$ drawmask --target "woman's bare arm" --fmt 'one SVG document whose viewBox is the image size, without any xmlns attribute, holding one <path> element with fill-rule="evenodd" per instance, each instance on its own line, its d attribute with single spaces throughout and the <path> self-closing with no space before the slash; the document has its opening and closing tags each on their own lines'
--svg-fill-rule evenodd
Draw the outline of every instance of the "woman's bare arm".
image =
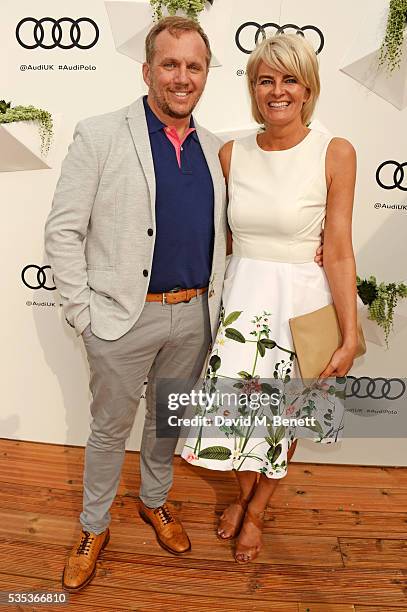
<svg viewBox="0 0 407 612">
<path fill-rule="evenodd" d="M 343 340 L 342 346 L 334 354 L 328 367 L 321 373 L 321 377 L 336 376 L 344 376 L 352 365 L 357 346 L 356 274 L 356 267 L 352 244 L 352 215 L 356 173 L 356 155 L 353 147 L 346 139 L 336 138 L 331 141 L 327 151 L 326 162 L 326 171 L 328 187 L 327 208 L 324 235 L 324 268 L 328 279 L 342 334 Z"/>
</svg>

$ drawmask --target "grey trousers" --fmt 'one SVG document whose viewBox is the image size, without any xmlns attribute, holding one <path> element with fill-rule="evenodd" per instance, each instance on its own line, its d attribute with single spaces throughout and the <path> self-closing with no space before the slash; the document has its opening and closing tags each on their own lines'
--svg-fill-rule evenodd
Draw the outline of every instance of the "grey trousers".
<svg viewBox="0 0 407 612">
<path fill-rule="evenodd" d="M 142 438 L 140 457 L 141 482 L 140 497 L 148 507 L 158 507 L 164 503 L 172 483 L 172 464 L 177 438 L 156 438 L 156 418 L 155 381 L 161 379 L 191 379 L 196 382 L 204 364 L 211 338 L 207 293 L 183 303 L 169 305 L 158 303 L 146 303 L 137 323 L 123 336 L 116 341 L 107 341 L 96 337 L 88 326 L 82 334 L 90 369 L 90 388 L 93 398 L 91 406 L 92 422 L 85 453 L 83 508 L 80 519 L 83 528 L 98 534 L 105 530 L 111 519 L 109 511 L 117 491 L 125 452 L 125 443 L 131 432 L 144 384 L 147 377 L 146 414 Z"/>
</svg>

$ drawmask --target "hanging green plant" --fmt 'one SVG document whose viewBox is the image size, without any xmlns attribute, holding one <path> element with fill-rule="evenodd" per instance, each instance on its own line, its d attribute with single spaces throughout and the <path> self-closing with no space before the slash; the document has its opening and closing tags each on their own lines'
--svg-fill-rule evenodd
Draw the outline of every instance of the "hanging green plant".
<svg viewBox="0 0 407 612">
<path fill-rule="evenodd" d="M 0 103 L 0 113 L 3 114 L 7 112 L 7 111 L 11 106 L 11 102 L 6 103 L 5 100 L 1 100 Z"/>
<path fill-rule="evenodd" d="M 164 17 L 163 12 L 163 8 L 167 9 L 169 15 L 175 15 L 179 9 L 181 11 L 188 17 L 197 21 L 200 13 L 204 10 L 205 0 L 150 0 L 150 3 L 154 11 L 153 20 L 158 21 Z"/>
<path fill-rule="evenodd" d="M 387 284 L 383 283 L 377 284 L 377 280 L 374 276 L 370 276 L 367 280 L 357 276 L 357 291 L 363 303 L 368 306 L 369 318 L 374 321 L 383 329 L 387 348 L 389 347 L 388 341 L 390 332 L 392 331 L 394 322 L 394 312 L 399 299 L 407 298 L 407 285 L 403 283 L 391 283 Z"/>
<path fill-rule="evenodd" d="M 0 123 L 8 123 L 24 121 L 37 121 L 39 125 L 39 133 L 41 141 L 41 155 L 46 156 L 49 151 L 53 136 L 53 122 L 51 114 L 49 112 L 42 109 L 38 109 L 33 106 L 18 106 L 12 107 L 10 102 L 6 103 L 3 99 L 0 102 Z"/>
<path fill-rule="evenodd" d="M 407 14 L 407 0 L 390 0 L 389 12 L 385 36 L 380 49 L 379 62 L 379 66 L 386 65 L 387 69 L 391 72 L 400 67 L 402 56 Z"/>
</svg>

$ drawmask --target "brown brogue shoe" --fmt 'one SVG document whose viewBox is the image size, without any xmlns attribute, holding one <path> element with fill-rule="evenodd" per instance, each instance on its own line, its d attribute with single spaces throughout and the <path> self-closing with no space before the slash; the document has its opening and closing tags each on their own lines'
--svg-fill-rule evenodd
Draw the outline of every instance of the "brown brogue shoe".
<svg viewBox="0 0 407 612">
<path fill-rule="evenodd" d="M 191 543 L 180 521 L 176 516 L 172 508 L 166 503 L 156 508 L 148 508 L 140 499 L 139 504 L 139 513 L 141 518 L 146 522 L 152 525 L 155 531 L 157 538 L 159 544 L 170 553 L 177 554 L 181 554 L 187 552 L 191 549 Z"/>
<path fill-rule="evenodd" d="M 101 551 L 105 548 L 109 541 L 110 536 L 109 529 L 107 529 L 99 535 L 88 531 L 82 530 L 81 534 L 72 549 L 65 566 L 62 578 L 62 587 L 69 592 L 77 592 L 87 585 L 92 579 L 96 570 L 96 562 Z"/>
</svg>

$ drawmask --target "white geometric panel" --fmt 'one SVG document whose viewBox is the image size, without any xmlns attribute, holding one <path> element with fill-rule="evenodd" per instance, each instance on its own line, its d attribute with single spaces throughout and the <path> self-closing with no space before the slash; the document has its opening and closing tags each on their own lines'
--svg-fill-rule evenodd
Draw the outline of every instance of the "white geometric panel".
<svg viewBox="0 0 407 612">
<path fill-rule="evenodd" d="M 39 127 L 37 121 L 25 121 L 3 124 L 0 125 L 0 172 L 5 172 L 26 170 L 49 169 L 51 166 L 47 164 L 40 151 L 40 146 Z"/>
<path fill-rule="evenodd" d="M 379 49 L 342 68 L 341 71 L 350 76 L 373 92 L 389 102 L 394 106 L 400 110 L 404 109 L 407 105 L 407 35 L 403 43 L 403 56 L 400 67 L 395 69 L 391 75 L 384 67 L 378 68 Z"/>
<path fill-rule="evenodd" d="M 310 122 L 309 126 L 310 128 L 323 133 L 331 135 L 329 134 L 333 133 L 321 122 L 317 119 L 314 119 Z"/>
<path fill-rule="evenodd" d="M 386 66 L 379 67 L 380 48 L 385 35 L 388 12 L 388 0 L 369 0 L 369 22 L 364 24 L 356 40 L 344 59 L 343 66 L 340 70 L 363 85 L 368 89 L 384 99 L 400 110 L 407 106 L 407 33 L 405 32 L 403 47 L 403 56 L 400 67 L 390 73 Z"/>
<path fill-rule="evenodd" d="M 131 58 L 140 63 L 144 63 L 145 59 L 145 39 L 148 32 L 154 24 L 152 18 L 153 14 L 151 5 L 147 2 L 123 1 L 119 1 L 107 0 L 105 4 L 109 19 L 115 46 L 118 52 Z M 200 23 L 204 30 L 210 34 L 212 18 L 209 11 L 205 10 L 200 16 Z M 222 65 L 213 53 L 210 67 L 217 67 Z"/>
<path fill-rule="evenodd" d="M 253 124 L 252 126 L 244 128 L 232 129 L 225 131 L 219 131 L 214 133 L 224 142 L 227 142 L 231 140 L 237 140 L 258 132 L 261 127 L 257 124 Z M 328 134 L 332 133 L 317 119 L 313 119 L 309 125 L 310 128 Z"/>
<path fill-rule="evenodd" d="M 259 126 L 257 124 L 250 127 L 237 129 L 232 129 L 225 131 L 219 131 L 215 132 L 219 139 L 225 143 L 232 140 L 237 140 L 245 137 L 251 134 L 255 133 L 259 130 Z"/>
</svg>

